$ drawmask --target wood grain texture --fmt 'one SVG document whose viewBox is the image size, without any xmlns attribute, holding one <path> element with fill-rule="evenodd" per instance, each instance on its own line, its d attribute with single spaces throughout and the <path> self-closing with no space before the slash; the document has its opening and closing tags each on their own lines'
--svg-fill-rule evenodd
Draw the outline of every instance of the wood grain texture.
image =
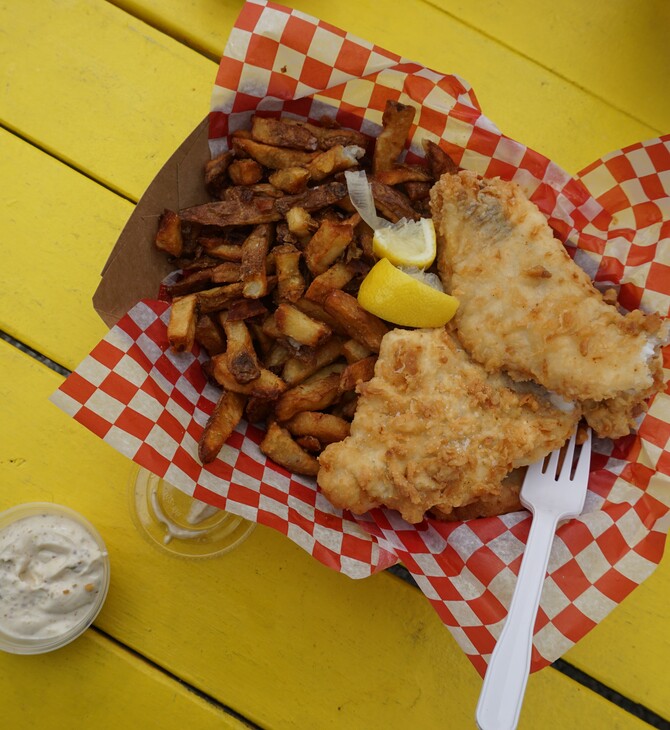
<svg viewBox="0 0 670 730">
<path fill-rule="evenodd" d="M 53 500 L 77 509 L 98 527 L 110 551 L 112 581 L 108 598 L 96 624 L 110 635 L 265 728 L 406 728 L 409 724 L 424 728 L 470 727 L 480 685 L 479 677 L 420 592 L 387 573 L 357 582 L 325 568 L 284 537 L 268 529 L 258 528 L 244 544 L 223 558 L 199 561 L 178 560 L 154 548 L 135 530 L 128 511 L 127 491 L 131 470 L 127 461 L 47 401 L 61 377 L 0 341 L 0 396 L 12 420 L 3 419 L 0 443 L 0 509 L 22 501 Z M 564 726 L 588 718 L 589 727 L 599 729 L 642 727 L 635 718 L 550 668 L 531 677 L 521 727 L 528 728 Z M 15 678 L 15 693 L 29 692 L 35 677 L 30 671 Z M 11 676 L 16 658 L 0 654 L 0 676 Z M 164 728 L 181 727 L 169 714 L 156 709 Z M 117 658 L 104 655 L 94 661 L 112 665 Z M 105 693 L 102 682 L 92 693 Z M 73 691 L 65 676 L 62 688 Z M 78 646 L 88 656 L 85 643 Z"/>
<path fill-rule="evenodd" d="M 670 46 L 667 41 L 670 27 L 670 4 L 661 0 L 615 1 L 604 3 L 585 3 L 580 0 L 563 0 L 559 3 L 538 2 L 530 4 L 521 0 L 501 3 L 497 0 L 485 0 L 474 3 L 463 0 L 434 0 L 434 4 L 442 9 L 457 21 L 465 23 L 488 35 L 517 53 L 526 57 L 632 117 L 664 133 L 670 128 L 670 99 L 667 93 L 667 70 L 670 65 Z"/>
<path fill-rule="evenodd" d="M 165 160 L 207 113 L 216 64 L 104 1 L 100 0 L 28 0 L 20 3 L 0 2 L 0 28 L 4 29 L 0 51 L 3 82 L 0 86 L 0 120 L 5 126 L 130 198 L 137 200 Z"/>
<path fill-rule="evenodd" d="M 94 728 L 98 730 L 117 730 L 121 728 L 153 730 L 180 730 L 185 727 L 201 730 L 242 730 L 249 726 L 191 691 L 176 680 L 157 670 L 144 661 L 93 630 L 89 630 L 75 642 L 55 652 L 27 657 L 2 654 L 0 658 L 0 695 L 4 727 L 46 730 L 68 730 L 72 728 Z"/>
<path fill-rule="evenodd" d="M 124 223 L 132 211 L 132 204 L 31 145 L 5 131 L 0 129 L 0 194 L 5 202 L 5 212 L 0 218 L 0 237 L 5 265 L 0 268 L 0 328 L 29 346 L 69 369 L 73 369 L 107 331 L 90 303 L 103 266 Z"/>
</svg>

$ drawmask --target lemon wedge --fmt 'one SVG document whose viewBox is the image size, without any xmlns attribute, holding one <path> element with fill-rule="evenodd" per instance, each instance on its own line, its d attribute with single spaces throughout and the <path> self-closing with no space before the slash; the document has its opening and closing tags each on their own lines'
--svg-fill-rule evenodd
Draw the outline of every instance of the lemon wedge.
<svg viewBox="0 0 670 730">
<path fill-rule="evenodd" d="M 389 262 L 397 266 L 412 266 L 420 268 L 426 268 L 432 264 L 436 255 L 436 237 L 434 225 L 432 219 L 423 218 L 418 221 L 404 221 L 389 227 L 378 228 L 374 231 L 373 242 L 373 252 L 378 259 L 387 258 Z"/>
<path fill-rule="evenodd" d="M 398 325 L 412 327 L 439 327 L 444 325 L 454 316 L 459 304 L 456 298 L 436 289 L 394 266 L 387 258 L 382 258 L 373 267 L 361 283 L 358 295 L 358 301 L 361 307 L 383 319 Z"/>
</svg>

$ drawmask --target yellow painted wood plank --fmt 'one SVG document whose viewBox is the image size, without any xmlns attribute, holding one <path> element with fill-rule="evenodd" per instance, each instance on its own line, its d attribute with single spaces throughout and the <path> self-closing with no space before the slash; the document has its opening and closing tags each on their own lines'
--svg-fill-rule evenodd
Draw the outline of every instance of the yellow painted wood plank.
<svg viewBox="0 0 670 730">
<path fill-rule="evenodd" d="M 167 157 L 207 113 L 216 64 L 102 0 L 29 0 L 0 3 L 0 27 L 3 31 L 0 47 L 0 122 L 129 197 L 137 200 Z"/>
<path fill-rule="evenodd" d="M 117 730 L 121 728 L 137 728 L 173 730 L 196 727 L 200 730 L 243 730 L 247 725 L 189 690 L 183 685 L 93 630 L 89 630 L 75 642 L 57 651 L 35 656 L 17 656 L 0 653 L 0 698 L 3 727 L 20 729 L 35 728 L 42 730 L 69 730 L 73 728 L 94 728 L 98 730 Z"/>
<path fill-rule="evenodd" d="M 79 510 L 98 527 L 109 548 L 112 567 L 110 594 L 97 622 L 103 630 L 261 726 L 279 730 L 300 727 L 349 729 L 379 727 L 403 730 L 410 724 L 420 728 L 471 727 L 481 681 L 426 601 L 417 590 L 386 574 L 363 581 L 352 581 L 320 565 L 279 534 L 259 527 L 241 547 L 222 558 L 197 562 L 171 558 L 147 543 L 134 529 L 127 510 L 128 462 L 45 400 L 60 380 L 59 376 L 4 342 L 0 342 L 0 395 L 6 416 L 0 425 L 0 509 L 19 502 L 40 499 L 55 500 Z M 636 730 L 645 726 L 629 714 L 549 668 L 531 678 L 520 728 L 560 728 L 581 722 L 596 730 Z M 157 719 L 169 718 L 169 706 Z M 86 643 L 78 646 L 89 657 Z"/>
<path fill-rule="evenodd" d="M 649 125 L 665 132 L 670 129 L 670 98 L 668 94 L 670 55 L 668 36 L 670 29 L 670 3 L 653 0 L 619 0 L 586 3 L 581 0 L 563 0 L 557 3 L 546 0 L 530 3 L 524 0 L 511 0 L 502 4 L 497 0 L 481 0 L 474 2 L 459 0 L 433 0 L 435 5 L 519 52 Z"/>
<path fill-rule="evenodd" d="M 124 460 L 120 460 L 119 467 L 109 473 L 107 471 L 107 459 L 113 460 L 116 458 L 111 451 L 98 442 L 98 440 L 88 434 L 83 435 L 84 431 L 74 424 L 69 424 L 78 432 L 76 436 L 68 429 L 64 429 L 62 422 L 58 421 L 57 423 L 50 422 L 51 430 L 47 429 L 46 434 L 42 436 L 43 439 L 50 436 L 52 441 L 45 453 L 49 453 L 49 459 L 45 461 L 41 468 L 41 474 L 47 484 L 53 477 L 56 471 L 61 475 L 66 475 L 69 473 L 67 469 L 72 452 L 67 449 L 63 449 L 63 443 L 70 443 L 70 448 L 79 453 L 90 451 L 94 456 L 88 464 L 82 475 L 77 475 L 76 479 L 79 484 L 77 494 L 79 499 L 87 500 L 90 490 L 90 484 L 97 485 L 101 479 L 107 484 L 108 489 L 112 489 L 115 496 L 119 485 L 113 481 L 112 476 L 124 472 L 127 466 Z M 642 667 L 642 671 L 638 675 L 643 682 L 648 681 L 648 675 L 645 674 L 644 665 L 645 657 L 650 648 L 650 642 L 655 639 L 647 634 L 645 627 L 645 608 L 643 605 L 641 613 L 634 614 L 629 618 L 624 619 L 624 624 L 629 624 L 633 627 L 631 630 L 640 636 L 642 640 L 638 645 L 641 651 L 633 656 L 633 661 L 637 660 L 639 666 Z M 25 324 L 21 325 L 20 330 L 24 332 L 35 333 L 36 341 L 38 345 L 41 337 L 43 340 L 50 330 L 48 319 L 46 323 L 41 320 L 36 323 L 32 315 L 26 318 Z M 295 567 L 293 561 L 308 561 L 310 564 L 310 571 L 312 561 L 303 554 L 296 548 L 287 544 L 285 561 L 281 570 L 287 572 L 292 571 Z M 24 417 L 30 416 L 28 422 L 23 424 L 25 427 L 22 439 L 22 443 L 24 447 L 24 451 L 29 451 L 30 437 L 33 432 L 41 430 L 35 428 L 35 422 L 31 418 L 37 418 L 37 414 L 41 414 L 40 408 L 38 408 L 23 414 Z M 346 18 L 338 19 L 335 17 L 328 17 L 326 13 L 329 11 L 324 7 L 324 12 L 320 12 L 316 7 L 308 7 L 306 3 L 304 9 L 309 12 L 313 12 L 340 25 L 350 28 L 361 35 L 372 38 L 372 32 L 375 28 L 370 27 L 370 34 L 362 30 L 356 30 L 347 24 Z M 67 90 L 76 80 L 73 74 L 69 76 L 62 71 L 54 78 L 57 82 L 55 93 L 60 89 L 59 93 L 65 95 Z M 149 620 L 142 630 L 135 625 L 135 634 L 141 646 L 147 646 L 141 642 L 146 638 L 146 626 L 152 626 L 151 619 L 151 611 L 154 607 L 153 602 L 149 608 L 145 608 L 144 618 Z M 265 550 L 281 554 L 281 550 L 286 542 L 278 536 L 272 534 L 267 539 L 274 542 L 267 543 L 263 543 Z M 119 154 L 119 148 L 117 144 L 107 148 L 98 139 L 98 146 L 97 153 L 100 158 L 113 157 Z M 294 584 L 288 594 L 284 599 L 282 604 L 284 612 L 288 612 L 293 601 L 300 600 L 301 595 L 297 590 Z M 262 708 L 266 715 L 272 716 L 272 710 L 275 702 L 279 702 L 281 693 L 274 693 L 264 707 Z M 137 168 L 141 172 L 140 168 L 148 166 L 156 162 L 155 157 L 148 159 L 143 158 L 140 153 L 140 157 L 136 156 L 135 161 Z M 67 127 L 67 119 L 56 115 L 50 120 L 52 128 L 61 127 Z M 252 702 L 254 698 L 254 693 L 248 689 L 242 690 L 237 689 L 237 696 L 243 698 L 245 702 Z M 380 689 L 379 685 L 376 685 L 372 693 L 371 698 L 372 709 L 374 709 L 375 702 L 379 702 L 384 693 Z M 34 226 L 35 213 L 27 210 L 21 219 L 25 226 Z M 290 636 L 291 630 L 295 632 L 300 630 L 300 625 L 297 621 L 293 623 L 290 622 L 282 624 L 282 628 L 287 632 L 287 636 Z M 201 662 L 195 661 L 196 670 L 193 670 L 194 676 L 204 676 L 206 680 L 208 677 L 206 669 Z M 464 661 L 461 655 L 455 649 L 454 659 L 455 665 L 465 673 L 470 669 L 467 663 L 462 667 L 457 661 Z M 344 663 L 339 659 L 338 667 L 342 667 L 342 679 L 337 689 L 340 689 L 344 686 L 344 682 L 347 678 L 347 671 L 346 662 Z M 282 636 L 283 642 L 279 641 L 279 646 L 283 652 L 290 652 L 289 642 Z M 161 638 L 165 639 L 166 627 L 169 623 L 164 617 L 158 620 L 158 624 L 165 624 L 162 629 Z M 357 596 L 356 599 L 351 601 L 347 606 L 351 611 L 352 606 L 354 610 L 360 608 L 360 602 Z M 15 48 L 16 53 L 11 63 L 17 64 L 18 59 L 23 58 L 21 54 L 23 48 Z M 258 647 L 253 645 L 250 639 L 248 645 L 249 656 L 254 656 L 254 651 L 258 653 Z M 249 635 L 253 635 L 253 626 L 247 623 L 241 626 L 244 634 L 245 630 Z M 148 649 L 153 649 L 158 657 L 162 656 L 162 647 L 151 644 Z M 313 683 L 310 688 L 315 697 L 321 698 L 318 685 L 314 686 L 317 683 Z M 394 46 L 389 43 L 379 39 L 375 39 L 379 42 L 395 50 L 400 50 L 407 55 L 411 54 Z M 281 676 L 290 676 L 290 668 L 280 662 L 278 662 L 284 674 Z M 242 575 L 241 585 L 246 585 L 245 582 L 248 578 L 245 571 L 249 566 L 244 566 L 245 570 L 240 569 L 240 575 Z M 412 599 L 422 606 L 422 610 L 426 609 L 424 600 L 412 594 Z M 317 676 L 318 665 L 312 657 L 311 673 Z M 249 680 L 252 685 L 253 681 L 254 672 L 248 668 L 245 675 Z M 441 626 L 433 623 L 434 629 L 440 637 L 444 633 Z M 402 593 L 392 597 L 393 600 L 397 600 L 404 601 L 409 600 Z M 228 632 L 223 638 L 234 642 L 235 638 L 234 632 Z M 61 484 L 59 495 L 60 493 L 66 497 L 72 493 L 65 490 L 65 485 Z M 119 619 L 119 626 L 121 631 L 125 631 L 126 623 L 126 619 Z M 396 658 L 399 662 L 404 664 L 405 658 L 402 652 L 399 652 L 398 656 L 391 658 Z M 315 641 L 312 627 L 307 633 L 310 634 L 305 641 Z M 123 556 L 126 557 L 131 565 L 134 552 L 130 551 Z M 207 656 L 208 660 L 216 659 L 215 654 L 217 652 L 213 649 Z M 161 574 L 164 583 L 166 575 L 168 579 L 171 573 L 166 569 Z M 314 610 L 319 611 L 319 606 L 318 602 L 314 602 L 309 606 Z M 191 657 L 188 653 L 183 659 L 188 666 L 191 662 Z M 15 403 L 15 410 L 7 411 L 11 413 L 20 413 L 20 407 Z M 375 654 L 370 654 L 367 660 L 374 664 L 375 660 Z M 32 384 L 23 380 L 21 387 L 30 388 Z M 60 435 L 56 443 L 53 443 L 53 433 L 59 433 Z M 432 611 L 429 607 L 427 615 L 431 617 L 429 620 L 435 621 Z M 387 683 L 386 688 L 392 686 L 393 678 L 386 678 Z M 263 597 L 260 592 L 254 593 L 259 601 L 263 602 Z M 192 613 L 184 617 L 185 620 L 195 621 Z M 92 124 L 88 129 L 88 133 L 92 134 L 96 127 Z M 207 591 L 206 586 L 200 585 L 196 587 L 202 590 L 204 587 L 204 595 L 207 595 Z M 48 300 L 58 307 L 58 298 Z M 76 278 L 82 282 L 88 274 L 83 273 L 81 277 Z M 485 107 L 489 114 L 500 123 L 497 117 Z M 75 232 L 77 224 L 76 215 L 73 215 L 73 225 L 75 225 Z M 375 640 L 379 640 L 379 636 L 376 632 L 371 635 Z M 270 638 L 276 639 L 275 635 L 269 636 L 266 634 L 262 636 L 266 639 Z M 341 604 L 336 604 L 335 609 L 335 613 L 340 613 L 337 609 L 341 608 Z M 330 629 L 333 625 L 339 630 L 338 624 L 331 621 Z M 81 503 L 77 501 L 73 506 L 81 508 Z M 177 663 L 181 662 L 181 657 L 178 657 L 173 660 Z M 363 8 L 364 13 L 370 7 L 370 3 Z M 12 23 L 6 23 L 2 26 L 6 28 L 10 27 Z M 26 44 L 26 52 L 32 48 L 30 44 Z M 16 393 L 21 393 L 23 398 L 25 394 L 25 390 L 20 390 Z M 276 587 L 279 591 L 283 590 L 283 584 Z M 99 19 L 99 14 L 93 13 L 92 17 Z M 3 55 L 3 65 L 9 56 Z M 232 577 L 239 580 L 240 576 L 235 573 Z M 95 278 L 92 282 L 91 290 L 95 287 Z M 39 486 L 33 484 L 39 494 L 40 490 Z M 102 479 L 100 472 L 105 471 L 105 477 Z M 337 593 L 339 590 L 339 585 L 332 591 Z M 78 149 L 77 145 L 71 144 L 72 149 Z M 308 571 L 310 578 L 314 578 L 314 574 Z M 625 603 L 618 611 L 623 611 L 626 605 Z M 365 629 L 368 627 L 363 623 L 360 628 Z M 386 627 L 394 623 L 390 620 L 386 625 Z M 264 683 L 270 683 L 266 677 L 264 677 Z M 663 588 L 667 597 L 668 594 L 667 588 Z M 398 42 L 407 40 L 399 37 Z M 310 3 L 310 6 L 316 6 L 318 3 Z M 438 664 L 437 666 L 438 670 L 444 664 Z M 46 239 L 52 241 L 48 245 L 52 245 L 54 239 Z M 265 685 L 262 681 L 261 688 L 264 689 Z M 155 581 L 152 586 L 156 588 L 157 584 Z M 346 8 L 343 5 L 342 16 Z M 3 380 L 6 371 L 3 368 Z M 304 613 L 300 617 L 304 622 Z M 441 648 L 441 644 L 437 641 L 437 646 Z M 120 481 L 125 481 L 125 476 L 120 479 Z M 336 576 L 332 579 L 338 579 L 342 577 Z M 459 71 L 464 76 L 468 77 L 465 73 Z M 132 591 L 130 591 L 131 596 L 136 594 Z M 109 160 L 105 159 L 105 164 L 109 163 Z M 69 349 L 70 345 L 66 345 L 65 349 Z M 606 625 L 606 623 L 596 631 L 598 631 Z M 620 677 L 625 677 L 625 674 L 621 673 Z M 434 694 L 433 700 L 438 701 Z M 6 108 L 0 104 L 0 109 Z M 70 144 L 72 140 L 65 139 Z M 217 589 L 222 587 L 217 583 Z M 96 505 L 96 509 L 100 510 L 100 507 Z M 130 588 L 136 588 L 136 586 L 131 585 Z M 603 639 L 604 643 L 607 643 L 607 639 Z M 261 549 L 258 554 L 264 553 Z M 146 178 L 151 177 L 151 172 Z M 27 478 L 32 480 L 32 475 Z M 409 605 L 414 609 L 414 604 Z M 416 53 L 412 57 L 418 57 Z M 475 84 L 475 85 L 479 92 L 479 87 Z M 94 492 L 94 496 L 98 494 L 98 492 Z M 319 581 L 315 580 L 315 586 Z M 397 625 L 391 627 L 397 629 Z M 371 713 L 369 717 L 375 717 Z M 50 194 L 54 195 L 53 189 Z M 56 459 L 56 452 L 58 452 L 58 456 Z M 115 523 L 111 522 L 110 527 Z M 219 644 L 215 645 L 220 649 Z M 543 726 L 550 726 L 545 723 Z M 103 152 L 99 152 L 102 147 Z M 31 288 L 26 285 L 26 289 Z M 256 535 L 252 539 L 256 540 Z M 315 567 L 320 569 L 320 565 Z M 302 571 L 298 573 L 302 576 Z M 384 656 L 384 661 L 388 658 Z M 541 673 L 540 677 L 546 673 Z M 359 683 L 362 678 L 358 678 Z M 100 56 L 104 55 L 101 51 Z M 470 79 L 474 84 L 476 82 Z M 22 340 L 26 337 L 20 337 Z M 39 445 L 43 446 L 41 441 Z M 334 649 L 337 650 L 337 644 Z M 630 671 L 630 665 L 627 670 Z M 209 90 L 206 91 L 208 96 Z M 96 317 L 93 313 L 91 316 Z M 22 333 L 17 330 L 18 334 Z M 100 466 L 104 465 L 105 469 Z M 387 596 L 384 601 L 388 600 Z M 82 3 L 79 7 L 83 7 Z M 112 160 L 114 164 L 117 162 Z M 35 177 L 39 177 L 36 173 Z M 79 347 L 79 343 L 75 346 Z M 444 641 L 443 637 L 440 641 Z M 452 655 L 454 651 L 452 647 Z M 605 653 L 601 656 L 605 657 Z M 332 704 L 328 706 L 332 708 Z M 92 226 L 91 230 L 95 229 Z M 117 513 L 116 517 L 120 516 Z M 292 675 L 295 676 L 295 671 Z M 5 426 L 9 429 L 11 427 Z M 268 669 L 266 666 L 266 673 Z M 198 115 L 198 118 L 202 115 Z"/>
<path fill-rule="evenodd" d="M 122 227 L 132 211 L 132 204 L 10 133 L 0 129 L 0 197 L 4 203 L 4 211 L 0 219 L 0 247 L 4 264 L 0 269 L 0 328 L 29 346 L 72 370 L 108 330 L 91 306 L 91 299 L 104 264 Z"/>
<path fill-rule="evenodd" d="M 445 73 L 455 73 L 466 79 L 474 88 L 484 112 L 507 134 L 543 153 L 571 172 L 576 172 L 604 154 L 634 142 L 657 136 L 658 130 L 650 124 L 638 121 L 575 84 L 448 14 L 432 3 L 421 0 L 405 0 L 401 11 L 389 13 L 387 5 L 379 0 L 334 3 L 329 0 L 287 0 L 283 4 L 314 15 L 382 46 Z M 239 0 L 222 4 L 217 0 L 189 0 L 189 12 L 182 12 L 183 0 L 117 0 L 118 4 L 168 32 L 184 38 L 194 46 L 205 49 L 213 57 L 219 56 L 231 27 L 243 3 Z"/>
</svg>

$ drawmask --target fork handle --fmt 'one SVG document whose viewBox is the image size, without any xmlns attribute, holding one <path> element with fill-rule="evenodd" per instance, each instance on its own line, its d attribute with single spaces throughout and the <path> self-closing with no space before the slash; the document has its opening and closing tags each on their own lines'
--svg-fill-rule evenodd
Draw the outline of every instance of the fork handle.
<svg viewBox="0 0 670 730">
<path fill-rule="evenodd" d="M 528 539 L 507 619 L 493 652 L 488 666 L 476 711 L 477 724 L 480 730 L 513 730 L 517 725 L 529 674 L 534 626 L 558 518 L 547 512 L 539 511 L 534 514 Z"/>
</svg>

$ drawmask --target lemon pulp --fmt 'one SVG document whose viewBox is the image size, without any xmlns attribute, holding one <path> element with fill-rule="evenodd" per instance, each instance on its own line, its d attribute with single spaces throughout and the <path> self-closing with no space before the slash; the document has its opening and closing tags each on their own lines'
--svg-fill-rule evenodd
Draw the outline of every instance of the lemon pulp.
<svg viewBox="0 0 670 730">
<path fill-rule="evenodd" d="M 459 304 L 456 298 L 433 288 L 393 265 L 388 258 L 383 258 L 374 265 L 361 284 L 358 295 L 358 301 L 361 307 L 385 320 L 402 326 L 415 327 L 439 327 L 444 325 L 454 316 Z"/>
<path fill-rule="evenodd" d="M 390 227 L 379 228 L 374 231 L 373 242 L 373 251 L 376 257 L 380 259 L 386 258 L 393 264 L 397 266 L 415 266 L 419 268 L 426 268 L 432 264 L 436 255 L 436 238 L 434 225 L 432 219 L 423 218 L 418 221 L 406 221 Z"/>
</svg>

